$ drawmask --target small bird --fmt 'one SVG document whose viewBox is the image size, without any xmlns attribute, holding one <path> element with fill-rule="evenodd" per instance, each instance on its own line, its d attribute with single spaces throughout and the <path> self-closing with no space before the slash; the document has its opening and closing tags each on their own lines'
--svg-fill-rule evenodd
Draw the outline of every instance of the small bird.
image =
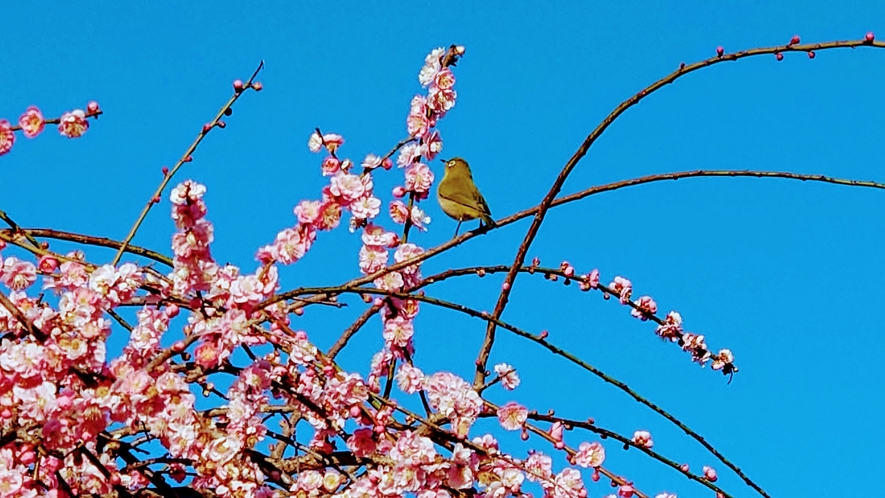
<svg viewBox="0 0 885 498">
<path fill-rule="evenodd" d="M 456 237 L 461 224 L 465 220 L 481 219 L 480 226 L 484 223 L 492 227 L 496 225 L 486 202 L 474 183 L 468 163 L 463 158 L 455 158 L 441 161 L 445 163 L 445 170 L 443 178 L 438 185 L 437 192 L 437 197 L 442 210 L 449 216 L 458 221 L 455 233 Z"/>
</svg>

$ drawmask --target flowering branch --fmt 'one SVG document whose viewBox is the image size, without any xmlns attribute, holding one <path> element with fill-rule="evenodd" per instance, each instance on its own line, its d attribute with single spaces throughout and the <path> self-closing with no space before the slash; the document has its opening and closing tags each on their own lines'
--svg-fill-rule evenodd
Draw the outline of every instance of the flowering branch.
<svg viewBox="0 0 885 498">
<path fill-rule="evenodd" d="M 202 141 L 213 128 L 224 128 L 226 125 L 222 118 L 231 115 L 233 105 L 246 90 L 251 89 L 259 91 L 263 88 L 260 82 L 253 82 L 265 64 L 262 60 L 259 65 L 245 84 L 238 80 L 233 83 L 234 93 L 211 121 L 205 124 L 196 138 L 171 170 L 163 167 L 163 179 L 126 236 L 110 264 L 114 266 L 119 262 L 128 245 L 135 236 L 139 228 L 153 205 L 159 203 L 163 192 L 166 187 L 183 164 L 192 161 L 192 155 Z"/>
<path fill-rule="evenodd" d="M 767 54 L 778 54 L 791 51 L 805 51 L 813 58 L 814 50 L 821 50 L 867 46 L 885 49 L 885 43 L 875 41 L 871 33 L 861 40 L 843 41 L 802 45 L 797 38 L 785 46 L 761 48 L 725 54 L 721 47 L 717 49 L 717 56 L 687 66 L 682 63 L 678 70 L 650 85 L 616 107 L 587 137 L 563 168 L 539 206 L 531 225 L 518 249 L 511 268 L 506 277 L 493 313 L 494 318 L 499 318 L 507 305 L 514 281 L 530 247 L 539 230 L 548 210 L 552 205 L 567 178 L 597 139 L 620 115 L 649 95 L 687 74 L 721 62 L 738 60 L 743 58 Z M 485 369 L 494 341 L 496 324 L 490 322 L 487 328 L 485 339 L 478 354 L 474 385 L 482 386 L 485 376 Z"/>
</svg>

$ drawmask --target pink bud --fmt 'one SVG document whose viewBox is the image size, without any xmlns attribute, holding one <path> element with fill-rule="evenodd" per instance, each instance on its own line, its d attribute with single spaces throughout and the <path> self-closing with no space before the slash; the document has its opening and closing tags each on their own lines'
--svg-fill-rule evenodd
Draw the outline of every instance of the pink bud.
<svg viewBox="0 0 885 498">
<path fill-rule="evenodd" d="M 356 418 L 360 416 L 361 412 L 360 408 L 358 405 L 355 405 L 351 406 L 349 411 L 350 411 L 351 418 Z"/>
<path fill-rule="evenodd" d="M 109 483 L 114 486 L 116 486 L 120 485 L 121 481 L 121 479 L 118 473 L 113 473 L 115 474 L 112 474 L 109 480 Z"/>
<path fill-rule="evenodd" d="M 307 335 L 305 331 L 297 331 L 295 334 L 295 338 L 299 340 L 303 341 L 307 340 Z"/>
<path fill-rule="evenodd" d="M 405 196 L 406 192 L 406 191 L 403 186 L 398 186 L 394 188 L 392 192 L 393 196 L 397 198 L 401 198 Z"/>
<path fill-rule="evenodd" d="M 534 257 L 532 261 L 532 266 L 539 266 L 540 264 L 540 260 L 538 257 Z"/>
<path fill-rule="evenodd" d="M 202 129 L 202 133 L 206 134 L 207 133 L 211 130 L 212 126 L 211 124 L 207 123 L 203 125 Z"/>
<path fill-rule="evenodd" d="M 574 276 L 575 272 L 575 270 L 573 266 L 569 265 L 565 268 L 564 273 L 564 275 L 569 278 Z"/>
<path fill-rule="evenodd" d="M 256 82 L 252 84 L 252 88 L 253 87 L 255 91 L 260 91 L 263 89 L 263 85 L 259 82 Z"/>
<path fill-rule="evenodd" d="M 217 125 L 217 126 L 221 128 L 225 128 L 226 127 L 226 123 L 223 121 L 219 121 Z"/>
<path fill-rule="evenodd" d="M 600 475 L 597 470 L 594 469 L 594 471 L 592 475 L 591 476 L 591 480 L 595 482 L 598 482 L 600 479 Z"/>
<path fill-rule="evenodd" d="M 36 461 L 36 455 L 34 451 L 28 450 L 21 453 L 19 458 L 21 463 L 25 465 L 30 465 Z"/>
<path fill-rule="evenodd" d="M 393 165 L 393 161 L 389 158 L 385 158 L 382 163 L 382 167 L 386 170 L 388 170 L 392 168 Z"/>
<path fill-rule="evenodd" d="M 302 308 L 298 308 L 294 310 L 294 313 L 298 316 L 302 316 L 304 313 L 304 309 Z"/>
<path fill-rule="evenodd" d="M 808 53 L 808 57 L 811 59 L 813 59 L 815 58 L 815 54 L 814 51 L 809 51 Z"/>
<path fill-rule="evenodd" d="M 543 330 L 539 335 L 540 339 L 546 339 L 548 335 L 549 335 L 547 330 Z"/>
<path fill-rule="evenodd" d="M 506 292 L 507 291 L 509 291 L 511 287 L 510 283 L 506 282 L 505 281 L 502 285 L 502 290 Z"/>
<path fill-rule="evenodd" d="M 241 92 L 243 89 L 243 82 L 238 79 L 233 82 L 233 87 L 237 93 Z"/>
<path fill-rule="evenodd" d="M 724 49 L 722 46 L 718 46 L 716 49 L 716 51 L 717 55 L 721 57 L 724 53 Z"/>
<path fill-rule="evenodd" d="M 189 155 L 184 158 L 184 162 L 188 163 L 192 161 L 192 156 Z"/>
<path fill-rule="evenodd" d="M 178 315 L 180 310 L 178 305 L 174 303 L 172 303 L 166 307 L 164 311 L 165 315 L 169 318 L 172 318 Z"/>
<path fill-rule="evenodd" d="M 794 35 L 791 39 L 789 45 L 795 45 L 800 43 L 800 38 L 798 35 Z"/>
<path fill-rule="evenodd" d="M 380 298 L 375 298 L 373 302 L 373 305 L 377 307 L 379 307 L 383 305 L 383 300 Z"/>
<path fill-rule="evenodd" d="M 779 61 L 783 60 L 784 57 L 783 54 L 778 52 L 778 53 L 774 54 L 776 55 L 776 59 Z"/>
<path fill-rule="evenodd" d="M 161 198 L 158 196 L 154 196 L 151 200 L 152 203 L 157 204 L 161 202 Z"/>
<path fill-rule="evenodd" d="M 689 465 L 687 464 L 682 464 L 680 467 L 683 472 L 688 472 L 689 470 Z"/>
<path fill-rule="evenodd" d="M 44 255 L 39 259 L 38 266 L 39 270 L 45 273 L 53 273 L 58 266 L 58 260 L 54 257 L 50 255 Z"/>
<path fill-rule="evenodd" d="M 179 340 L 174 343 L 171 348 L 173 352 L 179 353 L 185 350 L 185 344 L 184 342 Z"/>
<path fill-rule="evenodd" d="M 865 41 L 869 43 L 874 41 L 875 37 L 873 32 L 867 32 L 865 36 Z"/>
<path fill-rule="evenodd" d="M 166 166 L 163 166 L 161 169 L 162 174 L 165 176 L 168 174 L 169 170 L 170 169 Z"/>
<path fill-rule="evenodd" d="M 711 482 L 715 482 L 718 478 L 717 474 L 714 468 L 708 466 L 704 466 L 703 468 L 704 476 Z"/>
<path fill-rule="evenodd" d="M 523 441 L 525 441 L 529 439 L 529 434 L 527 431 L 523 430 L 520 436 Z"/>
<path fill-rule="evenodd" d="M 94 114 L 98 112 L 99 110 L 99 104 L 95 101 L 90 101 L 87 106 L 87 110 L 89 114 Z"/>
<path fill-rule="evenodd" d="M 196 310 L 201 308 L 202 302 L 199 298 L 195 297 L 190 300 L 189 301 L 189 307 Z"/>
</svg>

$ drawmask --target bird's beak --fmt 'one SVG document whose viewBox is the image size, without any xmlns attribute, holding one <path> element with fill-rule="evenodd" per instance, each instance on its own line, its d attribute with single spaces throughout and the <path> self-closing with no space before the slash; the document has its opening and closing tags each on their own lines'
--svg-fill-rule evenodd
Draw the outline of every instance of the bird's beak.
<svg viewBox="0 0 885 498">
<path fill-rule="evenodd" d="M 448 160 L 442 159 L 440 159 L 441 162 L 446 163 L 448 162 Z"/>
</svg>

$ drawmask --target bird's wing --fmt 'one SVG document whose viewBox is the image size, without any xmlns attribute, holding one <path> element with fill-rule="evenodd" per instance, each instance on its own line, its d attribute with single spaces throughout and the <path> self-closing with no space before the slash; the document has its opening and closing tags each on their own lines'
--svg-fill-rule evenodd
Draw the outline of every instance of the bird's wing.
<svg viewBox="0 0 885 498">
<path fill-rule="evenodd" d="M 477 214 L 490 214 L 486 201 L 478 191 L 474 189 L 473 191 L 459 191 L 447 192 L 444 194 L 438 192 L 438 195 L 442 198 L 471 209 L 477 211 Z"/>
</svg>

